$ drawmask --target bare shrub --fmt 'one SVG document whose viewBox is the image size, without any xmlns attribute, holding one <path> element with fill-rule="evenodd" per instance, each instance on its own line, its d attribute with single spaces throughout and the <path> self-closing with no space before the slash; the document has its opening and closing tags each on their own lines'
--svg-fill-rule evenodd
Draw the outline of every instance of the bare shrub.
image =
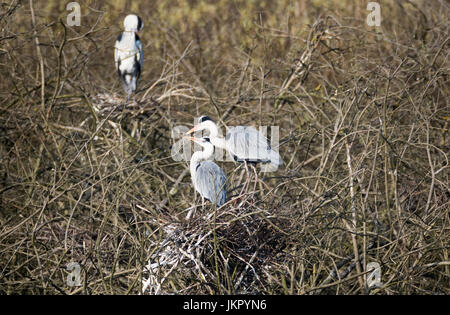
<svg viewBox="0 0 450 315">
<path fill-rule="evenodd" d="M 381 28 L 366 26 L 366 8 L 351 1 L 334 1 L 321 5 L 287 1 L 192 1 L 188 3 L 135 1 L 131 3 L 96 1 L 94 6 L 82 5 L 83 16 L 80 28 L 67 26 L 65 6 L 58 1 L 12 1 L 0 4 L 0 103 L 0 292 L 32 294 L 222 294 L 448 294 L 449 266 L 449 112 L 448 102 L 449 6 L 445 1 L 383 1 Z M 170 155 L 173 128 L 180 125 L 191 126 L 197 116 L 207 114 L 223 125 L 275 125 L 280 127 L 280 153 L 285 163 L 276 173 L 261 173 L 259 182 L 250 183 L 250 190 L 239 196 L 242 168 L 234 163 L 220 163 L 230 178 L 230 200 L 221 208 L 201 204 L 192 187 L 187 162 L 175 162 Z M 147 25 L 141 36 L 144 46 L 144 67 L 137 95 L 127 104 L 113 66 L 113 46 L 124 16 L 130 11 L 139 12 Z M 81 267 L 81 287 L 68 287 L 66 265 L 76 261 Z M 381 269 L 381 285 L 369 288 L 367 264 L 376 261 Z M 188 210 L 197 209 L 193 219 L 185 220 Z"/>
</svg>

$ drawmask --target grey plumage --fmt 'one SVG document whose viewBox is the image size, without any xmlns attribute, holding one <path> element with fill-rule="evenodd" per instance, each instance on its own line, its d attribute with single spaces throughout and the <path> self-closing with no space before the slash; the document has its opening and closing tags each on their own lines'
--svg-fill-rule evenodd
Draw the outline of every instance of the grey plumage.
<svg viewBox="0 0 450 315">
<path fill-rule="evenodd" d="M 272 149 L 266 137 L 264 136 L 254 128 L 250 126 L 237 126 L 229 129 L 225 138 L 227 146 L 226 147 L 230 152 L 235 160 L 241 162 L 245 161 L 251 163 L 270 163 L 279 167 L 283 163 L 279 154 Z"/>
<path fill-rule="evenodd" d="M 199 144 L 203 147 L 203 151 L 197 151 L 192 155 L 190 163 L 190 170 L 193 183 L 196 190 L 202 197 L 219 206 L 223 205 L 226 201 L 226 176 L 222 169 L 215 163 L 206 159 L 210 158 L 213 154 L 214 150 L 214 146 L 210 142 L 209 138 L 205 137 L 200 139 L 192 138 L 190 139 Z"/>
<path fill-rule="evenodd" d="M 216 205 L 219 206 L 223 205 L 226 201 L 226 178 L 225 174 L 221 168 L 215 163 L 211 161 L 204 161 L 200 162 L 197 168 L 197 173 L 195 177 L 195 181 L 194 186 L 201 196 L 213 203 L 216 202 Z"/>
</svg>

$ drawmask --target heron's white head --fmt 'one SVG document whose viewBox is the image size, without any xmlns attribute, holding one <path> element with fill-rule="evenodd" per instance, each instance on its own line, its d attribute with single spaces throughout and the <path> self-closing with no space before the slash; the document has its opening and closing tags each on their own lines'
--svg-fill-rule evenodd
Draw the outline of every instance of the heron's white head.
<svg viewBox="0 0 450 315">
<path fill-rule="evenodd" d="M 135 32 L 141 31 L 144 25 L 141 18 L 138 16 L 134 14 L 130 14 L 129 16 L 128 14 L 124 20 L 124 25 L 125 31 Z"/>
<path fill-rule="evenodd" d="M 209 130 L 211 136 L 216 137 L 218 133 L 218 129 L 217 125 L 212 119 L 207 116 L 201 116 L 198 120 L 198 124 L 193 128 L 186 133 L 187 135 L 197 131 L 206 130 L 204 129 Z"/>
<path fill-rule="evenodd" d="M 209 137 L 205 137 L 199 138 L 185 136 L 185 138 L 186 138 L 200 145 L 203 149 L 203 150 L 201 153 L 197 151 L 198 153 L 196 154 L 202 154 L 207 157 L 209 157 L 214 154 L 214 146 L 211 142 Z"/>
</svg>

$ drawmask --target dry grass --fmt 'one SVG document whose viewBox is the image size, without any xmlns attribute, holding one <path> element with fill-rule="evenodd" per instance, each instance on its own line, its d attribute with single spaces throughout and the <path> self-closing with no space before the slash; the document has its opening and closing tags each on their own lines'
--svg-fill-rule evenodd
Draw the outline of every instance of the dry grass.
<svg viewBox="0 0 450 315">
<path fill-rule="evenodd" d="M 380 28 L 367 27 L 365 1 L 191 1 L 182 5 L 175 1 L 148 2 L 140 1 L 80 1 L 83 14 L 80 27 L 67 27 L 65 3 L 9 0 L 0 4 L 0 97 L 0 294 L 135 294 L 139 293 L 216 294 L 449 294 L 449 119 L 449 7 L 446 1 L 383 1 L 381 5 L 383 21 Z M 224 125 L 280 126 L 280 153 L 286 164 L 275 173 L 260 174 L 263 181 L 241 196 L 238 189 L 230 193 L 232 200 L 220 208 L 202 204 L 192 187 L 186 163 L 171 159 L 172 129 L 180 125 L 191 126 L 196 116 L 208 114 Z M 127 105 L 113 66 L 113 45 L 126 12 L 138 11 L 144 21 L 144 71 L 136 98 Z M 381 264 L 381 287 L 368 289 L 366 265 L 372 261 Z M 68 287 L 66 265 L 73 261 L 81 264 L 81 287 Z M 233 163 L 220 163 L 228 175 L 231 188 L 238 187 L 241 170 Z M 195 217 L 186 221 L 186 213 L 196 207 Z"/>
</svg>

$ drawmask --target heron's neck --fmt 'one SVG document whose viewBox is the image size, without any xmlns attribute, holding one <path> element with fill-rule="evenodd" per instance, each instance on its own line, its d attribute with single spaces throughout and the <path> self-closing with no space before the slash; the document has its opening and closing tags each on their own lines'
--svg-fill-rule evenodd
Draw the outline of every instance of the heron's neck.
<svg viewBox="0 0 450 315">
<path fill-rule="evenodd" d="M 136 38 L 134 31 L 129 31 L 125 30 L 122 34 L 122 38 L 127 41 L 131 41 L 134 42 Z"/>
<path fill-rule="evenodd" d="M 212 156 L 214 151 L 214 147 L 212 145 L 208 145 L 210 146 L 205 147 L 204 146 L 202 151 L 196 151 L 192 156 L 190 162 L 190 171 L 192 176 L 195 176 L 197 166 L 200 161 L 205 160 Z"/>
<path fill-rule="evenodd" d="M 212 123 L 209 123 L 207 129 L 209 129 L 211 142 L 213 145 L 219 148 L 225 149 L 226 147 L 226 141 L 224 138 L 220 137 L 219 136 L 219 130 L 216 124 Z"/>
<path fill-rule="evenodd" d="M 216 136 L 211 136 L 211 143 L 215 146 L 222 149 L 226 149 L 226 140 L 223 138 Z"/>
</svg>

